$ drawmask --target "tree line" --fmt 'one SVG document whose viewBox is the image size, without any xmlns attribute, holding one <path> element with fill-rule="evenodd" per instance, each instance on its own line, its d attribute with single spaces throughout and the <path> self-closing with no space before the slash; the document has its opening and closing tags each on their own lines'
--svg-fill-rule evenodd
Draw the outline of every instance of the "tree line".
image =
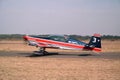
<svg viewBox="0 0 120 80">
<path fill-rule="evenodd" d="M 24 35 L 25 34 L 0 34 L 0 40 L 22 40 Z M 102 35 L 101 38 L 105 40 L 120 40 L 120 36 L 106 35 Z M 68 35 L 68 36 L 81 40 L 86 40 L 90 39 L 91 36 L 87 36 L 75 35 Z M 49 36 L 49 34 L 45 34 L 47 35 L 35 35 L 38 36 Z"/>
</svg>

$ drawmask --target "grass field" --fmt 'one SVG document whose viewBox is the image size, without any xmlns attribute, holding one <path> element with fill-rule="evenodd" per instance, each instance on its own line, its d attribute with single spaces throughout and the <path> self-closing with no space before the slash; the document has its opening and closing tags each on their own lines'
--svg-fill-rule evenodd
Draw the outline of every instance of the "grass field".
<svg viewBox="0 0 120 80">
<path fill-rule="evenodd" d="M 0 80 L 119 80 L 120 78 L 120 61 L 118 60 L 99 59 L 91 59 L 87 58 L 83 59 L 79 58 L 46 58 L 42 57 L 38 58 L 31 58 L 13 57 L 0 57 Z"/>
<path fill-rule="evenodd" d="M 0 80 L 120 80 L 120 59 L 114 59 L 96 58 L 92 58 L 85 56 L 87 57 L 81 58 L 58 58 L 40 57 L 21 57 L 13 56 L 15 57 L 10 56 L 4 57 L 5 56 L 0 56 Z M 37 48 L 21 44 L 22 43 L 24 42 L 20 41 L 0 41 L 0 53 L 5 52 L 18 51 L 27 52 L 25 51 L 31 52 L 35 50 L 37 50 Z M 102 52 L 115 52 L 119 53 L 120 51 L 120 41 L 102 41 Z M 49 51 L 55 52 L 59 51 L 62 52 L 66 52 L 63 50 L 56 50 L 46 49 Z M 7 44 L 4 44 L 5 43 Z M 73 52 L 74 54 L 74 51 Z"/>
</svg>

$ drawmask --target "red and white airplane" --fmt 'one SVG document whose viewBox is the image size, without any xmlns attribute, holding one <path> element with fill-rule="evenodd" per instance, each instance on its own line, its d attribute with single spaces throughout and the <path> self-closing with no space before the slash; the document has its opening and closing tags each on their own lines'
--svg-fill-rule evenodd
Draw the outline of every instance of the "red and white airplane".
<svg viewBox="0 0 120 80">
<path fill-rule="evenodd" d="M 53 35 L 45 37 L 35 36 L 30 36 L 26 35 L 23 37 L 25 41 L 27 41 L 30 46 L 35 46 L 40 48 L 40 50 L 35 53 L 42 55 L 41 54 L 43 55 L 48 54 L 45 50 L 47 48 L 63 49 L 80 50 L 86 50 L 100 52 L 101 50 L 101 38 L 100 34 L 94 34 L 91 38 L 90 42 L 88 43 L 87 43 L 80 41 L 68 36 L 63 36 Z"/>
</svg>

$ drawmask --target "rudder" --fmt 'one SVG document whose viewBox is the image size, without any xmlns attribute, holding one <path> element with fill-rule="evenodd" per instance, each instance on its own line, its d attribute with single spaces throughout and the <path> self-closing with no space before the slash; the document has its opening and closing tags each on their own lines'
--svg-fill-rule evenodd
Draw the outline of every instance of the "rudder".
<svg viewBox="0 0 120 80">
<path fill-rule="evenodd" d="M 90 42 L 88 43 L 89 47 L 92 47 L 101 48 L 101 35 L 99 34 L 94 34 L 91 38 Z"/>
</svg>

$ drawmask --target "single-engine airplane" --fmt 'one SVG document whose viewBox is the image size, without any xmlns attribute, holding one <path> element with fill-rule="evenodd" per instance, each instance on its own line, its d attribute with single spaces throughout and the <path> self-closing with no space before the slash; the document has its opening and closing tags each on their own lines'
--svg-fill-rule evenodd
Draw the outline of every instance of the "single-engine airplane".
<svg viewBox="0 0 120 80">
<path fill-rule="evenodd" d="M 44 50 L 47 48 L 63 49 L 78 50 L 84 50 L 93 51 L 100 52 L 101 50 L 101 38 L 100 34 L 94 34 L 91 38 L 89 42 L 90 43 L 86 43 L 73 38 L 69 36 L 52 35 L 45 37 L 35 36 L 31 36 L 27 35 L 23 36 L 24 40 L 28 42 L 27 43 L 31 46 L 35 46 L 40 48 L 39 51 L 35 52 L 38 54 L 43 55 L 48 54 L 48 52 Z"/>
</svg>

